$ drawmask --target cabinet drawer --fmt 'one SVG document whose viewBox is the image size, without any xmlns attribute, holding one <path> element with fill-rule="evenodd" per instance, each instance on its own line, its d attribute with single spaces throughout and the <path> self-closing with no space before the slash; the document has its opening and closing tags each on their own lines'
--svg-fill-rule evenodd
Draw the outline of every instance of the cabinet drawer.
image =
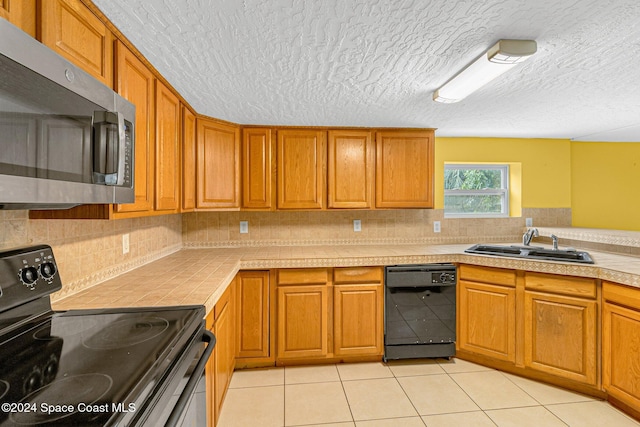
<svg viewBox="0 0 640 427">
<path fill-rule="evenodd" d="M 616 284 L 611 282 L 603 281 L 602 285 L 603 297 L 605 301 L 611 302 L 632 308 L 636 310 L 640 310 L 640 288 Z"/>
<path fill-rule="evenodd" d="M 530 272 L 525 272 L 525 288 L 531 290 L 590 298 L 596 298 L 596 279 L 583 278 L 568 276 L 554 275 Z"/>
<path fill-rule="evenodd" d="M 501 269 L 497 268 L 477 266 L 463 264 L 459 266 L 459 277 L 462 279 L 476 282 L 480 282 L 515 287 L 516 279 L 516 274 L 514 270 Z"/>
<path fill-rule="evenodd" d="M 306 269 L 290 269 L 278 270 L 278 278 L 277 282 L 279 286 L 282 285 L 318 284 L 325 284 L 328 280 L 328 270 L 324 268 L 310 268 Z"/>
<path fill-rule="evenodd" d="M 352 268 L 334 268 L 334 283 L 362 283 L 381 282 L 383 272 L 381 267 L 356 267 Z"/>
</svg>

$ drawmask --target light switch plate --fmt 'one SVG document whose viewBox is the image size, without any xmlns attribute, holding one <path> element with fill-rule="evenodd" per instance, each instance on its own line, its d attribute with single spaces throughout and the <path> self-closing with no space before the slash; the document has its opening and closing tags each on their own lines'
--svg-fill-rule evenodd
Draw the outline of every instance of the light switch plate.
<svg viewBox="0 0 640 427">
<path fill-rule="evenodd" d="M 361 230 L 361 220 L 357 219 L 355 219 L 354 221 L 353 219 L 353 224 L 354 232 L 360 232 Z"/>
<path fill-rule="evenodd" d="M 525 226 L 528 227 L 532 227 L 533 225 L 533 218 L 526 218 L 525 222 Z"/>
<path fill-rule="evenodd" d="M 440 233 L 441 231 L 441 225 L 440 221 L 434 221 L 433 224 L 433 229 L 434 233 Z"/>
<path fill-rule="evenodd" d="M 240 233 L 243 234 L 247 234 L 249 231 L 249 226 L 248 221 L 240 221 Z"/>
</svg>

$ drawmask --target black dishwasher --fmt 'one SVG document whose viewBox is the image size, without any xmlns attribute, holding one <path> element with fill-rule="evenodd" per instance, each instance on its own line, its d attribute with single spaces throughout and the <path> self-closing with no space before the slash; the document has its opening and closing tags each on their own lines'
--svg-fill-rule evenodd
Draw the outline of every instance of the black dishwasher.
<svg viewBox="0 0 640 427">
<path fill-rule="evenodd" d="M 456 267 L 452 264 L 413 264 L 388 266 L 385 269 L 385 319 L 384 360 L 443 357 L 455 356 L 456 324 Z"/>
</svg>

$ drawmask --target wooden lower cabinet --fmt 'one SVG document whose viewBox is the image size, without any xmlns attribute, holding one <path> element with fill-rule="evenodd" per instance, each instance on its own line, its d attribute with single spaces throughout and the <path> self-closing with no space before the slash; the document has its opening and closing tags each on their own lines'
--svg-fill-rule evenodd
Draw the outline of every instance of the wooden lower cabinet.
<svg viewBox="0 0 640 427">
<path fill-rule="evenodd" d="M 604 389 L 611 397 L 625 405 L 635 412 L 636 418 L 640 413 L 640 289 L 629 287 L 608 282 L 603 282 L 603 316 L 602 347 L 603 369 L 602 380 Z"/>
<path fill-rule="evenodd" d="M 554 375 L 593 385 L 597 384 L 597 309 L 597 302 L 581 298 L 525 291 L 525 321 L 524 348 L 525 366 Z"/>
<path fill-rule="evenodd" d="M 273 297 L 269 271 L 243 271 L 238 273 L 236 277 L 237 311 L 237 342 L 236 367 L 243 367 L 259 365 L 262 361 L 268 364 L 273 363 L 271 323 L 272 316 L 271 311 Z"/>
<path fill-rule="evenodd" d="M 278 274 L 277 305 L 277 360 L 296 358 L 323 358 L 328 356 L 328 327 L 329 313 L 328 296 L 329 292 L 328 273 L 325 269 L 314 269 L 307 278 L 304 270 L 280 270 Z"/>
<path fill-rule="evenodd" d="M 384 291 L 382 281 L 383 272 L 381 268 L 370 268 L 336 268 L 334 272 L 333 303 L 333 332 L 334 352 L 335 356 L 356 356 L 377 355 L 382 356 L 384 352 L 383 344 L 384 328 L 383 318 L 384 302 Z"/>
<path fill-rule="evenodd" d="M 461 265 L 459 269 L 458 341 L 457 346 L 461 354 L 479 362 L 501 369 L 594 394 L 600 393 L 599 335 L 599 293 L 596 279 L 496 268 Z"/>
<path fill-rule="evenodd" d="M 235 347 L 236 333 L 235 310 L 235 283 L 232 283 L 227 289 L 206 319 L 207 328 L 213 332 L 216 338 L 216 344 L 212 355 L 208 362 L 206 370 L 207 400 L 207 411 L 208 425 L 211 427 L 215 426 L 219 418 L 220 412 L 235 366 L 235 357 L 236 351 Z"/>
<path fill-rule="evenodd" d="M 516 348 L 516 292 L 515 288 L 516 278 L 515 271 L 462 265 L 459 269 L 458 302 L 458 319 L 457 348 L 515 364 Z"/>
</svg>

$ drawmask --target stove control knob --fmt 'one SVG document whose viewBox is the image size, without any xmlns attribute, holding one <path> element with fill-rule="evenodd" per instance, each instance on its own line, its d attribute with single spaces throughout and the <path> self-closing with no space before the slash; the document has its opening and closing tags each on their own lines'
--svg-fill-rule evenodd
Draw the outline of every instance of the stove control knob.
<svg viewBox="0 0 640 427">
<path fill-rule="evenodd" d="M 21 269 L 19 273 L 19 277 L 22 283 L 32 288 L 38 278 L 38 270 L 34 267 L 26 267 Z"/>
<path fill-rule="evenodd" d="M 57 272 L 55 264 L 51 262 L 46 262 L 42 264 L 41 264 L 39 269 L 42 276 L 45 280 L 48 280 L 52 278 L 56 273 Z"/>
</svg>

